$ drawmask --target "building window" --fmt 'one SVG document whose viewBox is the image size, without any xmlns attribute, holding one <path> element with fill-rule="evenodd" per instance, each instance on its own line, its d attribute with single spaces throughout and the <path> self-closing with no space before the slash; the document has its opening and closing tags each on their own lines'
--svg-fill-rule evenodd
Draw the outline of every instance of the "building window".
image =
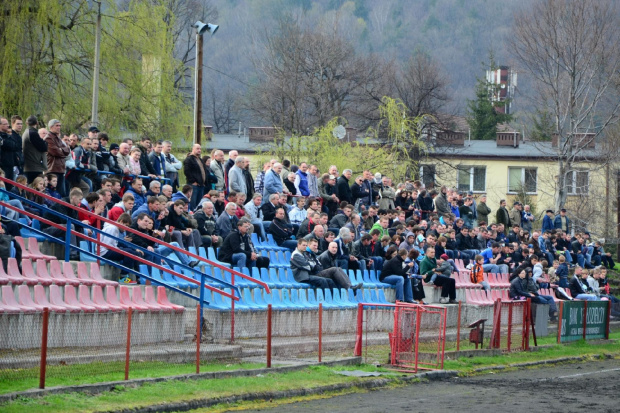
<svg viewBox="0 0 620 413">
<path fill-rule="evenodd" d="M 516 168 L 510 167 L 508 177 L 508 191 L 511 193 L 515 193 L 523 191 L 527 193 L 537 193 L 537 168 Z"/>
<path fill-rule="evenodd" d="M 465 192 L 471 191 L 476 192 L 486 192 L 486 167 L 476 166 L 458 166 L 457 173 L 458 191 Z"/>
<path fill-rule="evenodd" d="M 435 185 L 435 173 L 436 173 L 434 165 L 420 165 L 420 179 L 426 188 L 433 188 Z"/>
<path fill-rule="evenodd" d="M 589 190 L 589 172 L 586 170 L 575 170 L 568 173 L 567 180 L 568 193 L 572 195 L 577 195 L 588 194 Z"/>
</svg>

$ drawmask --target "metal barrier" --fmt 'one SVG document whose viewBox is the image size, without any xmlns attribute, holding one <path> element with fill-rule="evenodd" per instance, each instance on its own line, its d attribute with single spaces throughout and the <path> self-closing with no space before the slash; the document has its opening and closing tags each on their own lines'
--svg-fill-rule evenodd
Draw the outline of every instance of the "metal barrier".
<svg viewBox="0 0 620 413">
<path fill-rule="evenodd" d="M 531 320 L 531 300 L 519 301 L 503 301 L 498 299 L 494 304 L 493 322 L 493 326 L 491 334 L 490 348 L 500 349 L 504 351 L 520 351 L 529 350 L 529 340 Z"/>
<path fill-rule="evenodd" d="M 442 369 L 445 351 L 447 312 L 447 307 L 423 306 L 398 302 L 394 304 L 382 304 L 360 303 L 358 309 L 356 340 L 354 355 L 363 357 L 366 362 L 369 358 L 369 347 L 378 346 L 380 355 L 382 346 L 388 338 L 389 348 L 389 363 L 400 370 L 416 372 L 420 369 Z"/>
<path fill-rule="evenodd" d="M 38 208 L 46 212 L 66 220 L 65 226 L 47 220 L 25 211 L 20 210 L 13 206 L 1 201 L 0 205 L 23 214 L 46 224 L 65 231 L 64 245 L 65 249 L 65 261 L 69 261 L 71 248 L 78 251 L 97 257 L 98 260 L 135 274 L 136 272 L 110 260 L 106 260 L 90 252 L 71 245 L 71 235 L 93 242 L 100 246 L 101 222 L 107 222 L 122 227 L 124 231 L 134 234 L 200 261 L 230 273 L 233 277 L 238 276 L 258 285 L 270 292 L 269 286 L 265 283 L 225 266 L 202 257 L 156 238 L 152 237 L 81 208 L 60 200 L 16 182 L 0 177 L 0 180 L 13 186 L 71 209 L 76 210 L 96 220 L 96 227 L 89 226 L 58 212 L 1 188 L 0 193 L 6 193 L 10 197 Z M 221 283 L 232 287 L 232 291 L 236 291 L 238 295 L 232 295 L 205 283 L 206 274 L 198 273 L 201 278 L 200 282 L 177 272 L 145 260 L 134 255 L 130 256 L 135 260 L 153 266 L 194 284 L 200 284 L 200 298 L 188 293 L 174 288 L 167 284 L 161 284 L 199 302 L 201 309 L 201 320 L 203 316 L 204 288 L 206 288 L 218 294 L 231 298 L 233 305 L 233 318 L 234 316 L 234 302 L 239 300 L 240 292 L 233 284 Z M 77 231 L 72 230 L 72 223 L 87 228 L 97 234 L 97 238 L 91 238 Z M 138 247 L 122 239 L 105 234 L 109 237 L 113 238 L 120 242 L 145 252 L 152 253 Z M 106 245 L 107 248 L 126 256 L 131 255 L 122 250 Z M 39 230 L 39 234 L 58 242 L 57 239 Z M 148 275 L 139 273 L 139 275 L 152 280 Z M 195 272 L 194 268 L 184 267 L 189 270 Z M 158 256 L 167 261 L 166 257 Z"/>
</svg>

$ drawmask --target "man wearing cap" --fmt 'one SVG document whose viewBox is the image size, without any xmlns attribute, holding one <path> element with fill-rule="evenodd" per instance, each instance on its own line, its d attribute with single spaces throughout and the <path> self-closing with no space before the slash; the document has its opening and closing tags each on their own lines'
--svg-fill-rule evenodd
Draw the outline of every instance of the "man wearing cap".
<svg viewBox="0 0 620 413">
<path fill-rule="evenodd" d="M 96 126 L 90 126 L 88 130 L 88 136 L 91 140 L 97 137 L 100 131 L 99 130 Z"/>
<path fill-rule="evenodd" d="M 66 170 L 65 165 L 65 159 L 70 153 L 70 149 L 62 140 L 60 136 L 61 124 L 60 120 L 56 119 L 53 119 L 48 122 L 48 133 L 45 139 L 48 147 L 47 156 L 47 164 L 48 168 L 47 172 L 56 174 L 58 179 L 57 184 L 58 191 L 62 197 L 66 196 L 64 183 Z"/>
<path fill-rule="evenodd" d="M 566 209 L 562 208 L 560 211 L 560 214 L 555 216 L 554 223 L 554 228 L 556 229 L 560 229 L 564 232 L 566 233 L 570 233 L 571 231 L 571 224 L 570 220 L 567 216 L 566 213 Z"/>
<path fill-rule="evenodd" d="M 513 207 L 509 214 L 510 222 L 513 225 L 519 225 L 520 228 L 521 226 L 521 213 L 522 207 L 520 202 L 519 201 L 515 201 L 513 205 Z M 504 225 L 507 227 L 510 225 Z"/>
<path fill-rule="evenodd" d="M 541 231 L 543 232 L 550 231 L 554 229 L 554 214 L 553 210 L 546 210 L 545 216 L 543 218 Z"/>
</svg>

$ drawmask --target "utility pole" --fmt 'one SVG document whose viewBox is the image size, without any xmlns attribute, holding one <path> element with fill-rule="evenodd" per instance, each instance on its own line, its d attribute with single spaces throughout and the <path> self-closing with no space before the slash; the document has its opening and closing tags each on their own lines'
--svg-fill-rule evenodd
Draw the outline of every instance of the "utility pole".
<svg viewBox="0 0 620 413">
<path fill-rule="evenodd" d="M 93 90 L 92 103 L 91 126 L 98 126 L 98 97 L 99 81 L 100 59 L 100 51 L 101 29 L 101 2 L 96 1 L 98 8 L 96 25 L 95 42 L 94 60 L 93 75 Z"/>
<path fill-rule="evenodd" d="M 197 32 L 196 37 L 196 45 L 195 90 L 194 122 L 194 138 L 193 140 L 194 144 L 201 144 L 202 126 L 202 95 L 203 51 L 203 38 L 202 34 Z"/>
</svg>

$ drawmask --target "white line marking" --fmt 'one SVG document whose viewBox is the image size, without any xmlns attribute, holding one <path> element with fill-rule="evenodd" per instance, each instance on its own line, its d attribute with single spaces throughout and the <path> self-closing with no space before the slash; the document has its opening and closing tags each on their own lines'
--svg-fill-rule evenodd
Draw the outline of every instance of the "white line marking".
<svg viewBox="0 0 620 413">
<path fill-rule="evenodd" d="M 553 378 L 549 378 L 539 379 L 539 381 L 544 381 L 562 379 L 572 378 L 577 377 L 604 373 L 616 371 L 620 371 L 620 368 L 613 368 L 615 369 L 610 369 L 591 372 L 572 374 L 573 375 L 560 376 Z"/>
</svg>

